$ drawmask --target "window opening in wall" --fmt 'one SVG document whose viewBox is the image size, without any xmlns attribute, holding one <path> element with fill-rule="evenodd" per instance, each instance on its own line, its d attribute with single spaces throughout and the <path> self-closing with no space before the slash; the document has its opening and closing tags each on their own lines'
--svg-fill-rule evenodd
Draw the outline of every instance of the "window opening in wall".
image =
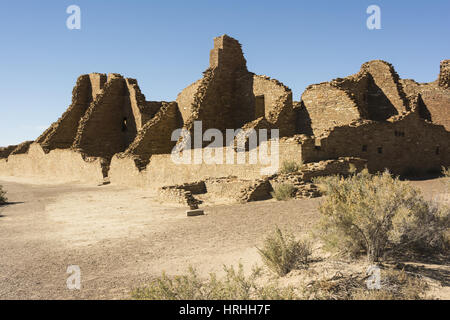
<svg viewBox="0 0 450 320">
<path fill-rule="evenodd" d="M 264 117 L 265 115 L 265 96 L 263 95 L 258 95 L 260 96 L 255 96 L 255 118 Z"/>
<path fill-rule="evenodd" d="M 321 150 L 321 146 L 316 145 L 315 148 L 315 150 L 320 151 Z"/>
<path fill-rule="evenodd" d="M 382 147 L 378 147 L 377 150 L 379 154 L 382 154 L 383 152 L 383 148 Z"/>
<path fill-rule="evenodd" d="M 438 145 L 435 150 L 435 154 L 438 155 L 440 154 L 440 148 Z"/>
<path fill-rule="evenodd" d="M 122 127 L 122 132 L 128 131 L 127 130 L 127 118 L 125 117 L 123 118 Z"/>
<path fill-rule="evenodd" d="M 362 151 L 365 152 L 367 152 L 367 145 L 363 145 L 362 147 Z"/>
</svg>

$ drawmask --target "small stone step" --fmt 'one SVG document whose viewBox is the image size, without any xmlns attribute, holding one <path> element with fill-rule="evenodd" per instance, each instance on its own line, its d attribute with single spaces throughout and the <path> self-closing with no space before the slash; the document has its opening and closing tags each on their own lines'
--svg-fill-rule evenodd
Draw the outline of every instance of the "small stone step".
<svg viewBox="0 0 450 320">
<path fill-rule="evenodd" d="M 187 210 L 186 213 L 188 217 L 199 216 L 204 215 L 204 211 L 200 209 L 197 209 L 193 210 Z"/>
</svg>

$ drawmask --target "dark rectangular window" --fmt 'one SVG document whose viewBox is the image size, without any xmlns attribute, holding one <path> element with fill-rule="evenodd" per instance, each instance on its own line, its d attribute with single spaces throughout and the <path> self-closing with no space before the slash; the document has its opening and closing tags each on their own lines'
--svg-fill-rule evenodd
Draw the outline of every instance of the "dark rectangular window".
<svg viewBox="0 0 450 320">
<path fill-rule="evenodd" d="M 382 147 L 378 147 L 377 150 L 379 154 L 382 154 L 383 152 L 383 148 Z"/>
<path fill-rule="evenodd" d="M 321 150 L 321 146 L 315 146 L 315 150 L 320 151 Z"/>
<path fill-rule="evenodd" d="M 365 152 L 367 152 L 367 145 L 363 145 L 362 147 L 362 151 Z"/>
<path fill-rule="evenodd" d="M 441 147 L 437 146 L 435 151 L 436 155 L 439 155 L 440 153 L 440 148 Z"/>
</svg>

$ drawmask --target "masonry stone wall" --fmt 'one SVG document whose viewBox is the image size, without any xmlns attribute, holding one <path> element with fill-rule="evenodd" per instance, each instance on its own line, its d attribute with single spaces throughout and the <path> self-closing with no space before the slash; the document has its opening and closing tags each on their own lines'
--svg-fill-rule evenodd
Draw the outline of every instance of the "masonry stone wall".
<svg viewBox="0 0 450 320">
<path fill-rule="evenodd" d="M 439 125 L 443 125 L 450 132 L 450 90 L 438 85 L 434 82 L 430 83 L 418 83 L 410 79 L 402 79 L 401 82 L 410 104 L 420 95 L 422 112 L 421 110 L 421 116 L 425 119 Z"/>
<path fill-rule="evenodd" d="M 392 65 L 382 60 L 373 60 L 362 65 L 361 70 L 363 72 L 368 72 L 371 76 L 373 80 L 369 88 L 368 97 L 368 103 L 370 108 L 395 109 L 396 113 L 394 114 L 400 114 L 409 110 L 407 100 L 399 80 L 399 76 Z M 378 119 L 372 118 L 372 120 L 381 120 L 383 119 Z M 391 116 L 389 109 L 387 112 Z"/>
<path fill-rule="evenodd" d="M 17 148 L 17 145 L 11 145 L 7 147 L 0 147 L 0 159 L 7 159 L 10 154 Z"/>
<path fill-rule="evenodd" d="M 191 109 L 194 102 L 194 98 L 196 93 L 197 92 L 202 81 L 198 80 L 189 86 L 184 89 L 177 97 L 176 101 L 177 103 L 184 122 L 188 120 L 191 115 Z"/>
<path fill-rule="evenodd" d="M 450 60 L 443 60 L 440 65 L 439 85 L 441 87 L 446 89 L 450 88 Z"/>
<path fill-rule="evenodd" d="M 155 116 L 149 121 L 145 125 L 138 133 L 136 138 L 122 156 L 134 155 L 138 157 L 142 164 L 147 164 L 152 154 L 170 154 L 177 141 L 171 141 L 171 137 L 174 130 L 182 127 L 182 119 L 176 102 L 171 103 L 164 103 L 163 106 Z"/>
<path fill-rule="evenodd" d="M 203 133 L 210 128 L 218 129 L 225 135 L 227 129 L 280 129 L 279 165 L 285 160 L 302 161 L 309 163 L 323 160 L 340 166 L 339 157 L 357 157 L 366 160 L 370 171 L 389 169 L 394 172 L 438 170 L 442 165 L 449 165 L 450 95 L 449 82 L 450 60 L 441 61 L 439 78 L 435 82 L 422 84 L 411 80 L 401 80 L 392 65 L 384 61 L 376 60 L 365 63 L 357 74 L 308 87 L 299 102 L 293 102 L 291 90 L 277 80 L 254 74 L 248 71 L 240 42 L 226 35 L 214 39 L 214 47 L 210 53 L 210 66 L 203 74 L 203 78 L 183 90 L 177 97 L 177 102 L 147 101 L 136 80 L 116 74 L 93 73 L 79 77 L 73 91 L 72 103 L 65 113 L 33 143 L 29 142 L 0 149 L 0 171 L 4 174 L 42 176 L 60 176 L 67 180 L 78 179 L 93 181 L 108 176 L 112 183 L 131 186 L 152 187 L 183 184 L 212 178 L 233 176 L 240 181 L 254 181 L 268 174 L 268 163 L 249 164 L 248 137 L 237 136 L 234 143 L 246 139 L 245 163 L 223 164 L 207 163 L 178 164 L 173 161 L 170 154 L 176 142 L 171 141 L 172 132 L 182 127 L 192 133 L 195 121 L 202 121 Z M 317 194 L 314 185 L 302 183 L 298 188 L 298 196 Z M 223 152 L 224 162 L 227 150 L 235 150 L 236 144 L 226 148 L 214 148 L 212 154 Z M 247 184 L 245 194 L 258 194 L 258 188 Z M 315 168 L 311 174 L 316 174 L 320 168 Z M 203 147 L 211 143 L 206 140 Z"/>
<path fill-rule="evenodd" d="M 280 82 L 274 79 L 272 79 L 266 76 L 259 76 L 255 75 L 253 78 L 253 95 L 255 96 L 264 97 L 264 115 L 267 120 L 280 130 L 280 136 L 287 136 L 295 134 L 295 124 L 296 116 L 293 108 L 292 91 Z"/>
<path fill-rule="evenodd" d="M 0 163 L 0 176 L 33 177 L 42 181 L 46 181 L 53 180 L 63 182 L 67 182 L 78 181 L 93 184 L 97 184 L 103 180 L 103 175 L 101 159 L 91 158 L 84 158 L 81 154 L 69 149 L 55 149 L 45 153 L 39 143 L 34 143 L 29 146 L 28 152 L 23 154 L 10 155 L 7 160 L 3 159 Z"/>
<path fill-rule="evenodd" d="M 338 78 L 328 82 L 309 86 L 302 95 L 302 104 L 306 110 L 298 109 L 303 111 L 310 120 L 311 129 L 315 136 L 319 136 L 327 130 L 336 126 L 344 125 L 360 119 L 383 121 L 393 116 L 401 114 L 410 110 L 409 101 L 398 75 L 391 64 L 381 60 L 375 60 L 363 64 L 360 71 L 356 74 L 343 78 Z M 296 132 L 308 132 L 300 129 Z M 301 122 L 299 125 L 304 126 Z"/>
<path fill-rule="evenodd" d="M 75 141 L 73 147 L 90 156 L 110 158 L 116 153 L 123 152 L 129 144 L 133 141 L 137 131 L 136 125 L 128 95 L 128 92 L 125 80 L 119 75 L 108 75 L 108 80 L 102 92 L 96 98 L 80 121 Z"/>
<path fill-rule="evenodd" d="M 312 131 L 315 136 L 319 136 L 330 128 L 340 125 L 345 125 L 361 117 L 356 103 L 350 99 L 346 92 L 334 87 L 328 82 L 308 87 L 302 96 L 302 101 L 307 110 L 309 118 L 311 119 L 311 125 Z"/>
<path fill-rule="evenodd" d="M 109 177 L 113 183 L 126 186 L 134 186 L 142 188 L 148 187 L 152 188 L 198 181 L 213 177 L 220 177 L 235 176 L 240 179 L 252 180 L 260 178 L 269 173 L 260 169 L 268 169 L 271 165 L 259 162 L 255 164 L 250 164 L 249 152 L 244 152 L 245 156 L 244 163 L 240 164 L 237 162 L 236 153 L 232 164 L 227 164 L 226 156 L 228 148 L 216 148 L 221 151 L 223 156 L 222 164 L 207 163 L 203 161 L 199 164 L 194 163 L 194 151 L 191 152 L 190 164 L 180 164 L 173 161 L 170 154 L 155 154 L 151 156 L 149 162 L 144 169 L 140 168 L 136 163 L 134 157 L 124 157 L 117 155 L 112 158 L 109 173 Z M 279 164 L 286 160 L 300 161 L 302 156 L 301 153 L 302 145 L 295 142 L 280 140 L 279 155 Z M 259 155 L 260 146 L 255 150 Z M 268 149 L 270 156 L 270 145 Z M 214 155 L 215 150 L 211 150 Z"/>
<path fill-rule="evenodd" d="M 101 85 L 103 85 L 105 76 L 97 74 L 93 74 L 91 75 L 83 75 L 79 77 L 73 91 L 72 103 L 64 114 L 43 133 L 36 141 L 43 146 L 44 150 L 49 151 L 57 148 L 62 149 L 70 148 L 74 142 L 80 120 L 84 115 L 93 99 L 101 90 Z"/>
<path fill-rule="evenodd" d="M 11 155 L 24 154 L 28 152 L 30 147 L 33 142 L 34 141 L 26 141 L 16 146 L 16 148 L 9 154 Z"/>
<path fill-rule="evenodd" d="M 278 81 L 265 76 L 257 76 L 247 70 L 246 63 L 241 46 L 237 40 L 225 35 L 214 39 L 214 47 L 210 55 L 210 66 L 204 73 L 204 77 L 181 92 L 177 100 L 183 119 L 185 129 L 192 132 L 194 121 L 202 121 L 203 132 L 212 127 L 225 133 L 226 129 L 237 129 L 247 126 L 262 116 L 276 128 L 280 130 L 280 136 L 286 136 L 295 133 L 295 125 L 296 115 L 293 109 L 292 94 L 291 90 Z"/>
<path fill-rule="evenodd" d="M 435 125 L 425 121 L 414 112 L 403 116 L 399 116 L 384 122 L 366 121 L 356 122 L 350 125 L 336 127 L 329 131 L 326 136 L 314 142 L 314 147 L 312 147 L 313 141 L 310 140 L 302 144 L 302 156 L 305 162 L 313 162 L 328 159 L 335 159 L 341 157 L 359 157 L 368 161 L 368 168 L 371 172 L 382 171 L 386 168 L 396 174 L 405 174 L 409 171 L 424 173 L 431 171 L 439 171 L 442 165 L 450 166 L 450 133 L 442 126 Z"/>
</svg>

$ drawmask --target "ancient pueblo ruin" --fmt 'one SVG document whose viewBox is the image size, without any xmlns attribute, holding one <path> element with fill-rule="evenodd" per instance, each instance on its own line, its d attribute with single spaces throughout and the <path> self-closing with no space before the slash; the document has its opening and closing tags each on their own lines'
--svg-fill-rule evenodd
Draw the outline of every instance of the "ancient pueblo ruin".
<svg viewBox="0 0 450 320">
<path fill-rule="evenodd" d="M 268 199 L 274 184 L 290 181 L 297 189 L 296 197 L 315 197 L 319 192 L 310 181 L 315 176 L 347 173 L 352 168 L 359 170 L 366 167 L 372 172 L 388 169 L 395 174 L 406 174 L 410 172 L 430 173 L 450 164 L 450 60 L 441 61 L 439 79 L 430 83 L 420 83 L 407 79 L 400 79 L 393 66 L 385 61 L 377 60 L 364 63 L 357 74 L 309 86 L 303 94 L 300 102 L 293 101 L 292 91 L 277 80 L 248 71 L 240 42 L 225 35 L 214 39 L 214 46 L 210 54 L 210 66 L 203 74 L 203 78 L 184 89 L 178 96 L 176 101 L 147 101 L 136 80 L 117 74 L 96 74 L 80 75 L 73 90 L 72 103 L 64 114 L 34 141 L 25 142 L 19 145 L 0 148 L 0 175 L 38 178 L 51 176 L 66 181 L 80 181 L 93 184 L 108 183 L 133 187 L 157 189 L 165 201 L 174 201 L 196 208 L 199 202 L 194 195 L 205 193 L 235 199 L 242 202 Z M 288 161 L 303 162 L 301 170 L 295 174 L 283 174 L 279 172 L 262 173 L 267 164 L 259 162 L 207 163 L 203 162 L 175 163 L 171 155 L 183 141 L 173 138 L 173 132 L 179 128 L 192 134 L 197 123 L 201 123 L 201 134 L 214 127 L 225 135 L 227 130 L 267 129 L 269 136 L 272 129 L 278 129 L 277 154 L 279 164 Z M 243 152 L 247 161 L 252 151 L 247 137 L 238 135 L 222 149 L 236 149 L 239 138 L 245 139 Z M 204 142 L 198 149 L 203 150 L 209 145 Z"/>
</svg>

